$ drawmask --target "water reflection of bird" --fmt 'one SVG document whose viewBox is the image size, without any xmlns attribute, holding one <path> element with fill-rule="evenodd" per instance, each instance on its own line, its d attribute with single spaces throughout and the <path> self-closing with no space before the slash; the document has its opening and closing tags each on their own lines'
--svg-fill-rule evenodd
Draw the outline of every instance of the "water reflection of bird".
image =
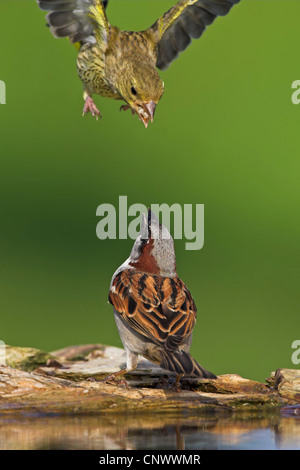
<svg viewBox="0 0 300 470">
<path fill-rule="evenodd" d="M 185 450 L 185 440 L 184 436 L 181 431 L 181 426 L 179 425 L 177 425 L 175 429 L 176 437 L 176 450 Z"/>
</svg>

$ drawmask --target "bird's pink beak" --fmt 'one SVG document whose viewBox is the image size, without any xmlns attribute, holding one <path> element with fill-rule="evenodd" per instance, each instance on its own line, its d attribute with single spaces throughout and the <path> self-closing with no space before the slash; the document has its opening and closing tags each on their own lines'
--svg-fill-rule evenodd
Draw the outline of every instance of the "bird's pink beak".
<svg viewBox="0 0 300 470">
<path fill-rule="evenodd" d="M 156 107 L 156 104 L 152 99 L 149 103 L 145 104 L 145 109 L 147 113 L 148 113 L 152 123 L 153 121 L 154 115 Z"/>
<path fill-rule="evenodd" d="M 153 121 L 154 115 L 156 107 L 156 103 L 152 100 L 149 102 L 140 104 L 139 106 L 141 110 L 138 114 L 139 119 L 142 121 L 146 129 L 148 126 L 149 121 L 150 119 L 152 123 Z"/>
</svg>

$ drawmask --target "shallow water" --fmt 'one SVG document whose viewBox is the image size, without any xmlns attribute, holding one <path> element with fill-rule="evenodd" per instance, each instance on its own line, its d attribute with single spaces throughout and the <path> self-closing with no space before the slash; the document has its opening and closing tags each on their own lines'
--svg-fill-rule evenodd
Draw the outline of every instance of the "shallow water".
<svg viewBox="0 0 300 470">
<path fill-rule="evenodd" d="M 155 450 L 212 449 L 300 449 L 300 416 L 277 411 L 262 415 L 258 413 L 233 415 L 208 414 L 207 416 L 141 416 L 127 415 L 103 416 L 53 416 L 49 417 L 21 415 L 16 417 L 0 416 L 0 449 L 96 449 L 100 450 L 127 449 Z"/>
</svg>

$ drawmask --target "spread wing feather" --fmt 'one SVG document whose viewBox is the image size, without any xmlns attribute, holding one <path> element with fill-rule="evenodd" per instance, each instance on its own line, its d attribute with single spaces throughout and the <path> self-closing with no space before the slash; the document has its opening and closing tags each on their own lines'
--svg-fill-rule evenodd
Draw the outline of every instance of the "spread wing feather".
<svg viewBox="0 0 300 470">
<path fill-rule="evenodd" d="M 163 70 L 167 68 L 170 64 L 178 55 L 182 51 L 188 46 L 193 38 L 199 38 L 203 33 L 208 25 L 212 23 L 217 16 L 224 16 L 229 12 L 233 5 L 238 3 L 241 0 L 181 0 L 161 17 L 157 21 L 150 29 L 154 37 L 157 49 L 157 67 Z"/>
<path fill-rule="evenodd" d="M 104 11 L 109 0 L 104 0 L 102 3 L 97 0 L 37 0 L 38 4 L 41 9 L 49 12 L 46 17 L 47 22 L 54 37 L 59 38 L 68 37 L 72 43 L 81 42 L 95 42 L 95 20 L 91 14 L 91 8 L 99 9 L 100 28 L 107 21 Z"/>
</svg>

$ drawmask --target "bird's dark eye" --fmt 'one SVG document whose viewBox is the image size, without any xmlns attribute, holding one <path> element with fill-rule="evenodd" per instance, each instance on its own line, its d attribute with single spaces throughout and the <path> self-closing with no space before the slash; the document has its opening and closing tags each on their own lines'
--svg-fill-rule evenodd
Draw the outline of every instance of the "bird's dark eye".
<svg viewBox="0 0 300 470">
<path fill-rule="evenodd" d="M 132 86 L 131 88 L 131 92 L 133 95 L 137 95 L 137 91 L 136 91 L 135 87 Z"/>
</svg>

